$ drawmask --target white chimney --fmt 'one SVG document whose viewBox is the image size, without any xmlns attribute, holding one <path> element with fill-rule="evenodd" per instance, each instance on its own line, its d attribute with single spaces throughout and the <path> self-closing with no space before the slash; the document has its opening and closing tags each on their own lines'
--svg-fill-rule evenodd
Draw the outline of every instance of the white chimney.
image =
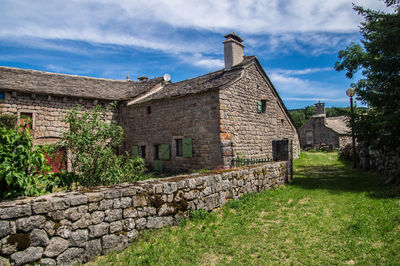
<svg viewBox="0 0 400 266">
<path fill-rule="evenodd" d="M 244 53 L 244 47 L 246 47 L 242 44 L 243 40 L 235 33 L 233 32 L 224 36 L 227 39 L 223 42 L 224 46 L 224 52 L 225 70 L 229 70 L 236 65 L 242 62 L 243 61 Z"/>
</svg>

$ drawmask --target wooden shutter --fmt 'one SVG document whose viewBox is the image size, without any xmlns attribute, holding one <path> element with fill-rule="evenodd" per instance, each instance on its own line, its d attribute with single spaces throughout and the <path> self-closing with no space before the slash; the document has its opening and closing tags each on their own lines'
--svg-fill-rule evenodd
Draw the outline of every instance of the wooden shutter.
<svg viewBox="0 0 400 266">
<path fill-rule="evenodd" d="M 259 101 L 257 103 L 257 109 L 258 113 L 261 113 L 262 111 L 262 103 L 263 102 Z"/>
<path fill-rule="evenodd" d="M 191 158 L 192 156 L 192 139 L 190 138 L 184 138 L 182 139 L 183 151 L 183 157 L 187 158 Z"/>
<path fill-rule="evenodd" d="M 169 160 L 170 158 L 170 145 L 168 144 L 161 144 L 161 154 L 160 159 L 163 160 Z"/>
<path fill-rule="evenodd" d="M 162 172 L 162 161 L 160 160 L 153 160 L 153 170 L 157 172 Z"/>
<path fill-rule="evenodd" d="M 132 157 L 134 158 L 139 156 L 139 146 L 133 146 L 132 149 Z"/>
</svg>

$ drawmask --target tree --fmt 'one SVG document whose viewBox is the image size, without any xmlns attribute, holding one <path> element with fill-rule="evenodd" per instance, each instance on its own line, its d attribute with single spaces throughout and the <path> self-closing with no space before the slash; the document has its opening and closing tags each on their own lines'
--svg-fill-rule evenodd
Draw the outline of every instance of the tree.
<svg viewBox="0 0 400 266">
<path fill-rule="evenodd" d="M 0 198 L 19 196 L 29 196 L 40 195 L 50 191 L 55 184 L 52 179 L 51 166 L 47 164 L 44 151 L 37 146 L 32 145 L 32 138 L 29 133 L 29 131 L 9 129 L 0 126 Z"/>
<path fill-rule="evenodd" d="M 58 145 L 66 148 L 68 152 L 68 160 L 71 164 L 72 170 L 76 175 L 76 181 L 79 185 L 86 186 L 107 185 L 137 180 L 144 170 L 144 163 L 142 159 L 138 157 L 132 158 L 127 155 L 119 156 L 115 153 L 123 138 L 123 129 L 113 121 L 107 122 L 112 110 L 116 107 L 116 103 L 112 103 L 106 109 L 99 105 L 90 110 L 84 110 L 80 107 L 78 107 L 67 114 L 65 121 L 69 126 L 69 131 L 63 133 L 62 138 Z"/>
<path fill-rule="evenodd" d="M 336 62 L 335 67 L 337 71 L 346 71 L 347 78 L 353 78 L 357 71 L 361 70 L 363 77 L 356 83 L 351 85 L 356 89 L 357 99 L 369 106 L 369 110 L 364 114 L 354 116 L 354 128 L 357 139 L 366 143 L 366 144 L 392 151 L 398 149 L 400 142 L 400 95 L 400 12 L 398 1 L 386 0 L 387 5 L 395 8 L 398 12 L 388 13 L 368 9 L 358 6 L 354 6 L 354 10 L 364 17 L 364 22 L 361 23 L 360 32 L 362 36 L 361 44 L 357 44 L 353 43 L 343 50 L 339 51 L 339 61 Z"/>
</svg>

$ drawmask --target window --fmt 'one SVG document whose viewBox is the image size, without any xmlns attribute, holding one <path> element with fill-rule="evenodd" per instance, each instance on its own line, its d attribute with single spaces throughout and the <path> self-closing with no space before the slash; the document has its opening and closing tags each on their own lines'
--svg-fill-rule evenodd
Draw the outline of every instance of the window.
<svg viewBox="0 0 400 266">
<path fill-rule="evenodd" d="M 33 127 L 33 113 L 20 113 L 19 124 L 21 126 L 24 128 L 29 128 L 31 130 Z"/>
<path fill-rule="evenodd" d="M 0 92 L 0 100 L 3 100 L 4 98 L 4 93 L 2 92 Z"/>
<path fill-rule="evenodd" d="M 306 143 L 308 146 L 313 145 L 313 132 L 311 131 L 307 131 L 306 134 Z"/>
<path fill-rule="evenodd" d="M 267 101 L 265 100 L 262 100 L 258 101 L 257 105 L 257 109 L 258 113 L 265 113 L 266 111 L 266 105 Z"/>
<path fill-rule="evenodd" d="M 146 158 L 146 146 L 140 146 L 140 157 L 144 159 Z"/>
<path fill-rule="evenodd" d="M 154 145 L 154 160 L 159 160 L 160 156 L 159 155 L 160 149 L 160 145 Z"/>
<path fill-rule="evenodd" d="M 175 139 L 175 143 L 176 157 L 182 157 L 183 152 L 182 145 L 182 139 Z"/>
<path fill-rule="evenodd" d="M 146 109 L 147 114 L 151 114 L 151 106 L 147 106 Z"/>
</svg>

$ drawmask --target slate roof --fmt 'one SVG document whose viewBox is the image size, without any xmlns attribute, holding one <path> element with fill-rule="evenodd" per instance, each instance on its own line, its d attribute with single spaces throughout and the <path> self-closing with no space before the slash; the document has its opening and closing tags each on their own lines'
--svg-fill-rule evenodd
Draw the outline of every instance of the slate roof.
<svg viewBox="0 0 400 266">
<path fill-rule="evenodd" d="M 346 121 L 348 118 L 345 116 L 341 116 L 337 117 L 330 117 L 326 118 L 326 126 L 331 129 L 340 134 L 345 135 L 350 134 L 351 132 L 350 128 L 347 126 Z"/>
<path fill-rule="evenodd" d="M 239 71 L 243 69 L 243 66 L 247 64 L 257 57 L 254 56 L 245 56 L 243 61 L 239 64 L 235 66 L 230 70 L 226 71 L 223 69 L 213 72 L 194 78 L 178 82 L 166 84 L 163 88 L 155 93 L 148 96 L 138 101 L 134 104 L 142 104 L 150 101 L 169 98 L 183 96 L 211 90 L 219 88 L 235 80 L 241 76 L 241 71 Z"/>
<path fill-rule="evenodd" d="M 152 88 L 158 83 L 163 81 L 162 77 L 140 82 L 121 80 L 115 80 L 62 74 L 31 70 L 22 69 L 7 67 L 0 67 L 0 89 L 12 90 L 26 93 L 45 94 L 64 96 L 68 96 L 109 100 L 118 100 L 130 98 L 144 93 Z"/>
</svg>

